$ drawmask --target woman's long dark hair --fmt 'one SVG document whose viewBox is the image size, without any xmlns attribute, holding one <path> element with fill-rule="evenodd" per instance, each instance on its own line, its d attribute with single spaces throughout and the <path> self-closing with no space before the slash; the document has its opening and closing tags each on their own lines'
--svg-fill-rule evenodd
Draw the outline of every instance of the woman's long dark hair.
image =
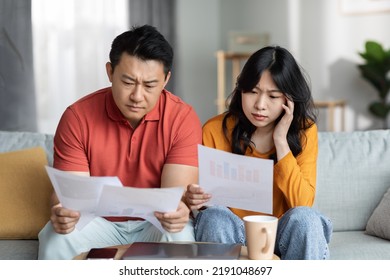
<svg viewBox="0 0 390 280">
<path fill-rule="evenodd" d="M 223 128 L 226 138 L 231 140 L 231 148 L 233 153 L 244 155 L 248 147 L 251 148 L 251 137 L 256 128 L 247 118 L 244 113 L 242 107 L 242 93 L 252 91 L 258 83 L 263 72 L 268 70 L 277 86 L 288 98 L 294 102 L 293 120 L 288 131 L 287 138 L 288 143 L 293 155 L 296 156 L 302 152 L 302 145 L 301 141 L 304 130 L 313 125 L 316 121 L 316 114 L 310 88 L 301 68 L 297 63 L 289 51 L 279 46 L 269 46 L 261 49 L 252 54 L 246 63 L 237 79 L 236 87 L 227 100 L 229 104 L 227 112 L 223 120 Z M 229 117 L 233 117 L 235 124 L 231 135 L 228 135 L 227 120 Z M 282 116 L 276 121 L 278 122 Z"/>
</svg>

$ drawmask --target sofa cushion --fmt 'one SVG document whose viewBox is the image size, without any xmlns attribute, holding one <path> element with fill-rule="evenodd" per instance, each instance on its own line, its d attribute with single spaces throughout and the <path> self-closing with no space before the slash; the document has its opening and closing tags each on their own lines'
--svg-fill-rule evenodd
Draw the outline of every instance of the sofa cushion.
<svg viewBox="0 0 390 280">
<path fill-rule="evenodd" d="M 38 258 L 39 240 L 0 240 L 0 260 L 35 260 Z"/>
<path fill-rule="evenodd" d="M 344 231 L 340 232 L 334 232 L 332 238 L 331 242 L 329 246 L 331 260 L 390 260 L 390 242 L 386 240 L 376 237 L 368 235 L 363 231 Z"/>
<path fill-rule="evenodd" d="M 390 216 L 390 188 L 385 194 L 377 207 L 367 222 L 366 231 L 367 234 L 390 240 L 390 224 L 389 220 Z"/>
<path fill-rule="evenodd" d="M 8 152 L 40 146 L 45 150 L 49 166 L 52 166 L 53 160 L 53 134 L 46 134 L 35 132 L 10 131 L 0 131 L 0 152 Z"/>
<path fill-rule="evenodd" d="M 0 231 L 0 239 L 36 239 L 38 234 L 41 229 L 49 219 L 50 213 L 50 198 L 52 191 L 52 186 L 45 169 L 47 162 L 46 154 L 42 147 L 19 150 L 0 154 L 0 218 L 1 222 Z"/>
<path fill-rule="evenodd" d="M 319 148 L 317 168 L 317 189 L 315 201 L 315 207 L 332 220 L 334 231 L 349 231 L 354 230 L 363 231 L 366 229 L 367 221 L 381 200 L 384 194 L 390 186 L 390 174 L 389 170 L 390 154 L 390 130 L 373 130 L 369 131 L 339 132 L 319 132 Z"/>
</svg>

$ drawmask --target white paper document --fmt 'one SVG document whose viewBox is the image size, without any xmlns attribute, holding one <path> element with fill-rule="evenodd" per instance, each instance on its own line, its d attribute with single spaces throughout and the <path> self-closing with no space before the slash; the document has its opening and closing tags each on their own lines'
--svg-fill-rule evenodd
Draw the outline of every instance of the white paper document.
<svg viewBox="0 0 390 280">
<path fill-rule="evenodd" d="M 167 212 L 176 211 L 184 190 L 180 187 L 174 188 L 159 188 L 147 189 L 128 187 L 124 187 L 118 177 L 114 177 L 104 176 L 100 177 L 92 176 L 91 177 L 83 176 L 63 171 L 47 166 L 45 167 L 59 200 L 64 208 L 80 211 L 81 216 L 76 226 L 80 230 L 93 219 L 98 216 L 110 217 L 111 216 L 119 216 L 140 217 L 150 222 L 163 232 L 165 231 L 153 214 L 154 211 Z"/>
<path fill-rule="evenodd" d="M 203 188 L 205 192 L 212 195 L 208 205 L 218 205 L 272 214 L 273 186 L 273 161 L 271 160 L 244 156 L 226 152 L 200 145 L 198 145 L 199 171 L 199 185 Z"/>
<path fill-rule="evenodd" d="M 123 186 L 118 177 L 110 177 L 106 176 L 102 177 L 93 177 L 82 176 L 68 172 L 63 171 L 47 166 L 45 166 L 57 196 L 63 207 L 74 210 L 79 211 L 81 215 L 79 221 L 76 225 L 77 229 L 82 229 L 87 224 L 96 217 L 96 212 L 101 194 L 104 185 L 108 184 L 120 187 Z"/>
<path fill-rule="evenodd" d="M 99 203 L 96 214 L 100 216 L 124 216 L 139 217 L 148 221 L 158 228 L 162 232 L 166 231 L 162 227 L 160 223 L 154 215 L 154 211 L 163 212 L 172 212 L 176 211 L 184 191 L 183 187 L 161 188 L 138 188 L 126 187 L 119 189 L 112 186 L 105 186 L 102 191 L 101 197 Z"/>
</svg>

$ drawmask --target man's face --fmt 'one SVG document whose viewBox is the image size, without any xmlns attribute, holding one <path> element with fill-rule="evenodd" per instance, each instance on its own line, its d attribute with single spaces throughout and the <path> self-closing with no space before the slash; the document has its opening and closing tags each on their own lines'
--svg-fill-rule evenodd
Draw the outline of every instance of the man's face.
<svg viewBox="0 0 390 280">
<path fill-rule="evenodd" d="M 164 67 L 162 63 L 154 60 L 143 61 L 136 57 L 123 52 L 119 63 L 113 71 L 111 63 L 107 63 L 106 66 L 107 74 L 112 85 L 112 90 L 114 101 L 123 115 L 130 123 L 133 128 L 136 128 L 144 116 L 151 111 L 152 111 L 156 104 L 163 89 L 166 85 L 170 76 L 170 71 L 165 79 Z"/>
</svg>

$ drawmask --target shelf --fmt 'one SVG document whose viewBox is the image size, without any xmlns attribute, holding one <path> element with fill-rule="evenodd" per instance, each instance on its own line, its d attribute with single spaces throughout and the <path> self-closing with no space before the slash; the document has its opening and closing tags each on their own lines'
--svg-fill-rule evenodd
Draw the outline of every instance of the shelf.
<svg viewBox="0 0 390 280">
<path fill-rule="evenodd" d="M 218 114 L 223 113 L 226 109 L 225 105 L 226 95 L 226 61 L 232 61 L 232 89 L 234 89 L 237 76 L 238 76 L 241 70 L 241 62 L 247 60 L 252 53 L 244 53 L 228 52 L 220 50 L 216 52 L 217 60 L 217 77 L 218 81 L 217 88 L 217 98 L 216 102 Z"/>
<path fill-rule="evenodd" d="M 326 110 L 327 120 L 327 130 L 330 131 L 335 131 L 334 125 L 335 121 L 335 108 L 340 108 L 341 110 L 341 130 L 344 131 L 345 129 L 345 111 L 346 101 L 344 100 L 333 100 L 329 101 L 315 101 L 314 103 L 316 108 L 320 109 L 322 108 Z"/>
</svg>

